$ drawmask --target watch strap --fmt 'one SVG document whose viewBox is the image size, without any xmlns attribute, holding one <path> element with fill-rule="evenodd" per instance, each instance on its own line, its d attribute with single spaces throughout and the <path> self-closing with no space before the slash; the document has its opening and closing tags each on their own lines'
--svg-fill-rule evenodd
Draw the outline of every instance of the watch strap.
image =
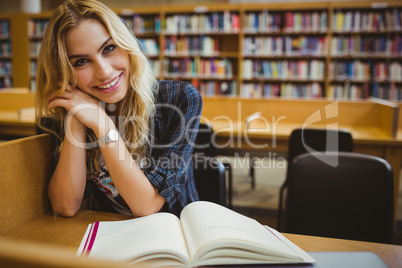
<svg viewBox="0 0 402 268">
<path fill-rule="evenodd" d="M 116 129 L 110 129 L 106 135 L 102 137 L 97 140 L 98 146 L 101 147 L 110 142 L 117 141 L 120 135 L 119 131 Z"/>
</svg>

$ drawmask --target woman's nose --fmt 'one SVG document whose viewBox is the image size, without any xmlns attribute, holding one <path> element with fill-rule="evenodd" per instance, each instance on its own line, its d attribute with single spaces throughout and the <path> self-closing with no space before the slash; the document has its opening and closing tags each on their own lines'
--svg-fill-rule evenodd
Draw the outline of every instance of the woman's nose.
<svg viewBox="0 0 402 268">
<path fill-rule="evenodd" d="M 106 60 L 104 59 L 100 59 L 96 61 L 95 68 L 95 77 L 99 80 L 105 80 L 109 79 L 112 73 L 113 69 L 112 65 Z"/>
</svg>

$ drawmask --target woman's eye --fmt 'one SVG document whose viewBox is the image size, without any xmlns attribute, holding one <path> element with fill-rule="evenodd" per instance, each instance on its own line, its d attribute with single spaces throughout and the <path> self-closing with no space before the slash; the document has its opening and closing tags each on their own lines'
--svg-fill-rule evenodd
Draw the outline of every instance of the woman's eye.
<svg viewBox="0 0 402 268">
<path fill-rule="evenodd" d="M 74 67 L 78 67 L 82 66 L 89 61 L 87 60 L 89 59 L 81 58 L 83 59 L 79 59 L 74 63 Z"/>
<path fill-rule="evenodd" d="M 116 47 L 116 45 L 109 45 L 105 47 L 103 53 L 106 54 L 112 52 Z"/>
</svg>

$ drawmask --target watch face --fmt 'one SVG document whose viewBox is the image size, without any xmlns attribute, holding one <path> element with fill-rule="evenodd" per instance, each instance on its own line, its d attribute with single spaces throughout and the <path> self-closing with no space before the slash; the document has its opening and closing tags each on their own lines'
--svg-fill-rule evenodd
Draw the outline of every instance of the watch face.
<svg viewBox="0 0 402 268">
<path fill-rule="evenodd" d="M 109 136 L 111 141 L 115 141 L 118 140 L 119 136 L 119 132 L 115 129 L 111 129 L 108 136 Z"/>
</svg>

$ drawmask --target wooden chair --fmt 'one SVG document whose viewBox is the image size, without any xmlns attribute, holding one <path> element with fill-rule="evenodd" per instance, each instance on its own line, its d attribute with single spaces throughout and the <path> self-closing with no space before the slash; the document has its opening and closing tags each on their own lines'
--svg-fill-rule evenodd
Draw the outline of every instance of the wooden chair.
<svg viewBox="0 0 402 268">
<path fill-rule="evenodd" d="M 24 229 L 25 224 L 29 225 L 33 221 L 47 213 L 51 213 L 51 207 L 47 192 L 49 180 L 51 175 L 51 143 L 49 134 L 42 134 L 0 143 L 0 200 L 1 204 L 0 209 L 1 220 L 0 229 L 0 267 L 28 268 L 63 267 L 79 268 L 88 267 L 134 267 L 126 263 L 120 263 L 90 258 L 79 258 L 70 250 L 61 247 L 7 237 L 7 233 L 20 229 Z"/>
<path fill-rule="evenodd" d="M 196 186 L 199 196 L 200 200 L 213 202 L 221 205 L 227 207 L 226 182 L 225 167 L 218 159 L 195 154 L 193 157 L 193 163 L 194 175 Z"/>
<path fill-rule="evenodd" d="M 51 160 L 50 135 L 42 134 L 0 143 L 0 179 L 1 183 L 0 192 L 0 214 L 3 219 L 0 225 L 0 235 L 5 233 L 25 223 L 46 212 L 51 210 L 51 206 L 47 193 L 47 188 L 50 177 L 51 167 Z"/>
<path fill-rule="evenodd" d="M 280 189 L 279 196 L 278 217 L 277 215 L 278 223 L 277 228 L 282 232 L 282 214 L 284 206 L 283 202 L 285 198 L 283 197 L 288 185 L 288 174 L 293 161 L 298 155 L 312 151 L 324 152 L 333 151 L 338 151 L 353 152 L 353 139 L 351 133 L 346 130 L 306 129 L 297 129 L 293 130 L 290 136 L 289 141 L 287 157 L 288 166 L 285 180 Z"/>
<path fill-rule="evenodd" d="M 290 167 L 288 181 L 288 189 L 286 205 L 286 219 L 284 232 L 373 242 L 386 243 L 393 243 L 394 233 L 394 200 L 393 172 L 389 163 L 383 159 L 378 157 L 350 152 L 328 152 L 324 154 L 316 152 L 298 155 Z"/>
</svg>

